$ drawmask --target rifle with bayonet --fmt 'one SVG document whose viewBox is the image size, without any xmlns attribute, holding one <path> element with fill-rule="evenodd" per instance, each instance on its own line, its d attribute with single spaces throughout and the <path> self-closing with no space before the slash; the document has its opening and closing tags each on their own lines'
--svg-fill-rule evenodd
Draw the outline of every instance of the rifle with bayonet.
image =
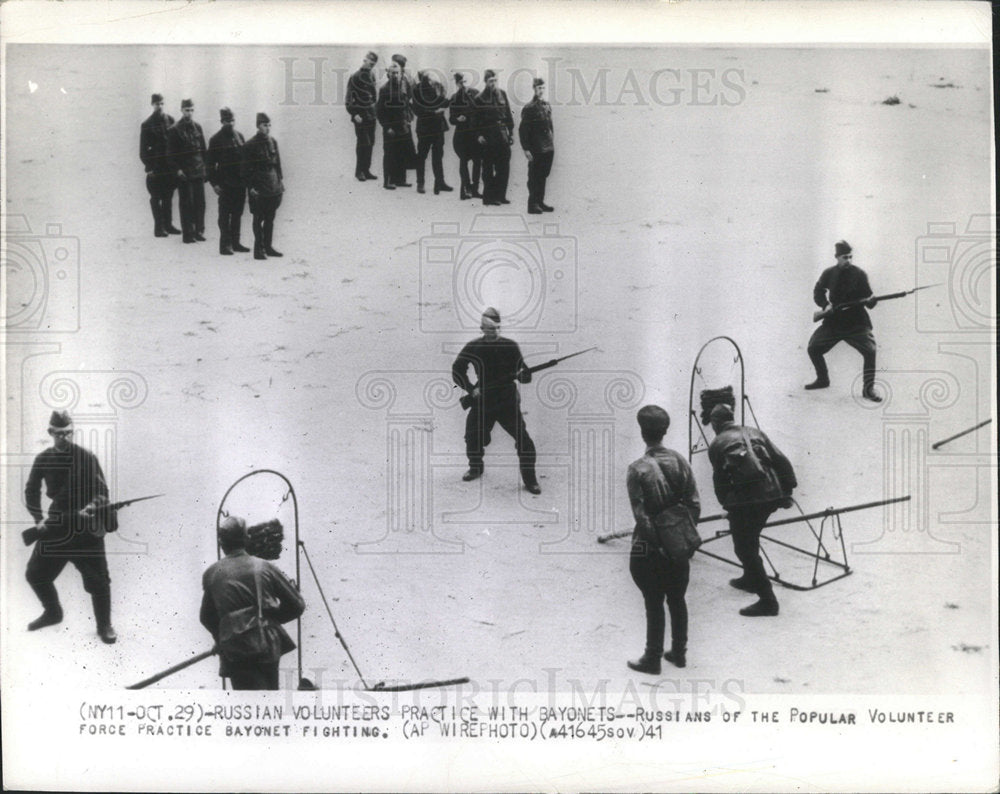
<svg viewBox="0 0 1000 794">
<path fill-rule="evenodd" d="M 565 360 L 591 351 L 597 349 L 596 346 L 558 358 L 555 358 L 541 364 L 526 369 L 521 371 L 532 374 L 552 367 Z M 463 409 L 467 410 L 473 403 L 475 399 L 470 392 L 460 398 L 460 402 Z M 516 376 L 508 381 L 506 380 L 501 383 L 491 385 L 487 388 L 496 388 L 513 382 L 518 378 Z"/>
<path fill-rule="evenodd" d="M 165 494 L 159 494 L 148 496 L 135 498 L 112 503 L 102 503 L 87 505 L 90 509 L 87 517 L 92 519 L 96 517 L 115 512 L 134 503 L 151 499 L 161 497 Z M 29 546 L 43 536 L 43 531 L 39 526 L 35 526 L 23 531 L 22 538 L 25 545 Z M 104 532 L 99 533 L 103 536 Z"/>
<path fill-rule="evenodd" d="M 814 312 L 813 317 L 813 322 L 818 322 L 836 312 L 847 309 L 852 307 L 870 304 L 874 306 L 875 303 L 887 300 L 901 298 L 923 289 L 940 286 L 940 284 L 927 285 L 919 286 L 907 291 L 903 291 L 856 300 L 850 301 L 836 305 L 831 305 L 821 310 Z"/>
</svg>

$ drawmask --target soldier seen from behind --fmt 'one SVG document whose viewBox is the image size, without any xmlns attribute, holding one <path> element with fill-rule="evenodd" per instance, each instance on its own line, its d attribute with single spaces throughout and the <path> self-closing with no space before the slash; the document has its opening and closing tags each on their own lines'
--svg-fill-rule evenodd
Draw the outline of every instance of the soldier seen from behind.
<svg viewBox="0 0 1000 794">
<path fill-rule="evenodd" d="M 678 667 L 685 668 L 688 633 L 688 615 L 685 597 L 690 571 L 690 559 L 701 543 L 696 527 L 700 514 L 700 501 L 692 470 L 682 455 L 663 446 L 662 440 L 671 423 L 668 413 L 659 406 L 648 405 L 638 410 L 637 419 L 646 448 L 644 456 L 629 465 L 626 482 L 630 502 L 635 521 L 630 558 L 630 574 L 643 595 L 646 619 L 646 645 L 642 657 L 626 664 L 635 671 L 657 675 L 661 670 L 661 656 Z M 671 648 L 664 653 L 665 629 L 664 598 L 670 613 Z"/>
<path fill-rule="evenodd" d="M 710 420 L 716 435 L 709 446 L 708 455 L 713 468 L 713 485 L 718 501 L 726 511 L 735 553 L 743 567 L 743 575 L 730 581 L 731 587 L 757 594 L 759 601 L 740 610 L 741 616 L 778 616 L 779 606 L 760 554 L 760 534 L 774 510 L 793 505 L 791 494 L 798 483 L 792 465 L 763 432 L 755 428 L 735 424 L 732 408 L 728 405 L 720 404 L 711 409 Z"/>
</svg>

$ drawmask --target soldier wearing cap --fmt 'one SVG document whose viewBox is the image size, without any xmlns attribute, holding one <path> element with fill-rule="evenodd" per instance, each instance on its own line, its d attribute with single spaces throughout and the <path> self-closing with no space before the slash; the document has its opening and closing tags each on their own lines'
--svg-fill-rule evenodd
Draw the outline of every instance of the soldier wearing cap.
<svg viewBox="0 0 1000 794">
<path fill-rule="evenodd" d="M 359 181 L 373 180 L 379 178 L 370 171 L 375 138 L 376 122 L 376 83 L 373 69 L 378 60 L 378 55 L 370 51 L 365 55 L 360 69 L 349 77 L 346 99 L 346 110 L 353 124 L 356 135 L 356 161 L 355 178 Z"/>
<path fill-rule="evenodd" d="M 641 658 L 627 663 L 632 670 L 657 675 L 661 670 L 661 656 L 678 667 L 685 667 L 688 635 L 688 615 L 685 598 L 690 572 L 690 559 L 700 543 L 696 528 L 700 512 L 700 501 L 692 470 L 682 455 L 663 446 L 662 440 L 670 424 L 670 417 L 664 409 L 655 405 L 646 405 L 638 411 L 637 420 L 646 449 L 643 456 L 628 466 L 626 482 L 629 498 L 635 521 L 630 558 L 630 574 L 643 595 L 646 615 L 646 646 Z M 664 598 L 670 612 L 671 648 L 664 654 L 665 624 Z"/>
<path fill-rule="evenodd" d="M 297 647 L 280 624 L 300 618 L 306 605 L 296 586 L 272 563 L 247 553 L 248 534 L 245 520 L 236 516 L 227 516 L 219 526 L 217 533 L 219 544 L 225 556 L 206 570 L 203 576 L 203 596 L 200 612 L 200 622 L 212 635 L 220 656 L 220 676 L 231 678 L 233 690 L 277 690 L 279 686 L 279 665 L 281 656 Z M 256 638 L 258 647 L 248 647 L 245 639 L 236 631 L 248 616 L 262 615 L 264 628 L 262 640 Z"/>
<path fill-rule="evenodd" d="M 534 98 L 523 107 L 519 129 L 520 144 L 528 161 L 528 213 L 535 214 L 554 211 L 553 207 L 545 203 L 546 181 L 551 171 L 554 154 L 553 129 L 551 105 L 543 99 L 545 87 L 544 79 L 534 78 L 533 82 Z"/>
<path fill-rule="evenodd" d="M 514 123 L 506 93 L 497 87 L 497 77 L 495 71 L 487 69 L 484 74 L 486 87 L 476 98 L 478 136 L 477 140 L 482 148 L 483 190 L 483 206 L 497 206 L 510 203 L 506 196 L 509 179 L 509 169 Z"/>
<path fill-rule="evenodd" d="M 72 442 L 73 424 L 67 411 L 53 411 L 48 430 L 54 445 L 40 453 L 34 461 L 24 491 L 25 504 L 36 525 L 22 533 L 26 543 L 34 543 L 26 571 L 26 579 L 44 607 L 42 615 L 28 625 L 29 632 L 60 623 L 64 616 L 54 582 L 67 564 L 72 563 L 81 574 L 84 588 L 91 596 L 98 634 L 104 643 L 113 644 L 118 637 L 111 623 L 111 603 L 110 582 L 103 538 L 105 533 L 116 531 L 118 527 L 115 512 L 98 509 L 108 504 L 109 490 L 101 467 L 95 455 Z M 43 513 L 40 487 L 44 484 L 49 503 L 47 516 Z"/>
<path fill-rule="evenodd" d="M 235 116 L 227 106 L 220 110 L 221 129 L 210 139 L 207 154 L 207 164 L 208 178 L 218 198 L 218 224 L 220 232 L 219 250 L 221 255 L 231 255 L 235 252 L 247 252 L 251 250 L 240 243 L 241 221 L 245 203 L 246 193 L 241 174 L 243 150 L 245 143 L 243 135 L 235 130 Z"/>
<path fill-rule="evenodd" d="M 155 92 L 150 100 L 154 109 L 151 115 L 141 123 L 140 136 L 140 158 L 146 170 L 146 185 L 150 198 L 150 205 L 154 220 L 154 237 L 165 237 L 169 234 L 181 234 L 180 230 L 174 227 L 172 221 L 172 201 L 175 188 L 175 176 L 167 155 L 167 139 L 168 131 L 175 122 L 173 117 L 163 112 L 164 100 L 161 94 Z"/>
<path fill-rule="evenodd" d="M 760 535 L 771 514 L 779 508 L 792 506 L 792 493 L 798 482 L 790 462 L 762 431 L 756 428 L 736 425 L 731 406 L 719 403 L 712 410 L 709 418 L 716 435 L 709 446 L 708 455 L 713 468 L 713 486 L 719 502 L 726 511 L 735 553 L 743 567 L 743 575 L 729 581 L 733 588 L 757 594 L 759 601 L 740 610 L 741 616 L 777 616 L 780 608 L 760 555 Z"/>
<path fill-rule="evenodd" d="M 841 304 L 872 298 L 873 294 L 866 272 L 853 264 L 853 256 L 850 244 L 842 240 L 835 244 L 836 264 L 823 271 L 814 288 L 814 302 L 822 309 L 833 308 L 809 339 L 808 353 L 816 372 L 816 380 L 803 387 L 808 390 L 828 388 L 830 381 L 824 355 L 842 340 L 863 356 L 863 398 L 879 403 L 883 399 L 874 391 L 874 386 L 877 349 L 871 320 L 865 307 L 872 309 L 878 302 L 873 299 L 864 304 L 837 310 Z"/>
<path fill-rule="evenodd" d="M 376 115 L 383 132 L 383 176 L 384 188 L 391 190 L 397 187 L 407 187 L 412 186 L 406 180 L 406 161 L 408 149 L 411 145 L 408 98 L 401 80 L 401 70 L 397 61 L 393 60 L 387 67 L 387 82 L 380 88 L 376 108 Z"/>
<path fill-rule="evenodd" d="M 253 219 L 254 247 L 254 258 L 260 260 L 270 257 L 283 257 L 282 253 L 273 247 L 273 228 L 276 212 L 281 203 L 284 190 L 280 154 L 277 141 L 270 134 L 271 121 L 265 112 L 257 112 L 256 117 L 257 134 L 243 146 L 242 178 L 249 195 L 249 204 Z"/>
<path fill-rule="evenodd" d="M 460 199 L 464 200 L 475 197 L 480 198 L 479 185 L 481 173 L 481 155 L 477 138 L 475 101 L 479 92 L 473 88 L 466 87 L 464 75 L 457 71 L 453 77 L 458 88 L 449 101 L 449 120 L 454 128 L 453 139 L 453 147 L 460 160 Z M 470 176 L 470 163 L 472 168 Z"/>
<path fill-rule="evenodd" d="M 205 240 L 205 204 L 204 183 L 206 176 L 205 154 L 207 146 L 201 126 L 193 120 L 194 104 L 191 99 L 184 99 L 181 104 L 182 116 L 168 131 L 168 156 L 177 179 L 183 242 L 192 243 Z"/>
<path fill-rule="evenodd" d="M 425 167 L 428 154 L 431 155 L 435 195 L 454 190 L 445 181 L 443 166 L 444 134 L 449 128 L 446 113 L 449 101 L 442 85 L 426 70 L 418 73 L 419 80 L 412 93 L 411 107 L 416 119 L 416 133 L 418 142 L 417 159 L 417 189 L 419 193 L 425 193 Z"/>
<path fill-rule="evenodd" d="M 482 476 L 484 468 L 484 448 L 490 444 L 492 429 L 497 422 L 514 439 L 522 481 L 527 490 L 536 495 L 542 493 L 535 472 L 536 452 L 534 444 L 526 429 L 520 406 L 520 395 L 515 381 L 531 383 L 531 373 L 526 366 L 517 342 L 500 336 L 500 313 L 490 306 L 483 313 L 481 320 L 482 336 L 465 345 L 453 363 L 452 374 L 454 383 L 468 393 L 472 399 L 466 423 L 465 438 L 469 469 L 463 476 L 464 481 L 474 480 Z M 477 378 L 474 384 L 469 380 L 468 370 L 471 365 Z"/>
</svg>

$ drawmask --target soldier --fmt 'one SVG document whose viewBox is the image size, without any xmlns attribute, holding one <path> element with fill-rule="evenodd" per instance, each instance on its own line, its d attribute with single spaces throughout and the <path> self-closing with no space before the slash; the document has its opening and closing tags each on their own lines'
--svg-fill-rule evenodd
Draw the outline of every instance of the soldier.
<svg viewBox="0 0 1000 794">
<path fill-rule="evenodd" d="M 264 113 L 259 111 L 256 116 L 257 134 L 244 146 L 242 169 L 243 184 L 248 188 L 250 209 L 253 217 L 254 249 L 254 259 L 261 260 L 284 255 L 273 247 L 273 226 L 276 212 L 281 203 L 284 190 L 282 170 L 278 143 L 270 134 L 271 119 Z"/>
<path fill-rule="evenodd" d="M 407 116 L 408 106 L 400 75 L 400 67 L 394 60 L 387 68 L 387 82 L 380 88 L 376 108 L 377 118 L 383 129 L 383 172 L 384 188 L 391 190 L 397 187 L 408 187 L 412 185 L 406 181 L 407 140 L 412 144 Z"/>
<path fill-rule="evenodd" d="M 356 161 L 355 178 L 359 181 L 373 180 L 378 178 L 370 170 L 375 138 L 376 120 L 376 87 L 373 69 L 379 58 L 374 52 L 369 51 L 364 58 L 361 68 L 350 77 L 347 88 L 346 108 L 353 124 L 356 135 Z"/>
<path fill-rule="evenodd" d="M 178 182 L 179 204 L 184 244 L 205 241 L 205 206 L 204 183 L 206 175 L 205 159 L 206 145 L 202 127 L 193 120 L 194 104 L 190 98 L 182 101 L 182 118 L 168 130 L 168 155 Z"/>
<path fill-rule="evenodd" d="M 474 480 L 482 476 L 484 468 L 484 448 L 489 445 L 493 427 L 497 423 L 514 438 L 522 480 L 526 489 L 534 495 L 542 493 L 535 474 L 536 449 L 526 429 L 520 407 L 520 395 L 515 382 L 530 383 L 532 376 L 525 365 L 518 345 L 514 341 L 500 336 L 500 314 L 495 308 L 489 307 L 484 312 L 481 319 L 482 336 L 465 345 L 453 364 L 452 375 L 454 382 L 468 393 L 472 400 L 466 423 L 465 437 L 466 451 L 470 468 L 463 476 L 464 481 Z M 471 364 L 478 380 L 473 385 L 468 378 L 468 368 Z"/>
<path fill-rule="evenodd" d="M 711 409 L 710 420 L 716 435 L 709 446 L 708 453 L 713 469 L 714 490 L 721 505 L 726 511 L 735 553 L 743 567 L 743 575 L 729 582 L 734 588 L 757 594 L 758 602 L 739 610 L 745 616 L 777 616 L 780 608 L 760 555 L 760 535 L 771 514 L 780 507 L 791 507 L 791 495 L 798 482 L 789 460 L 777 449 L 766 435 L 755 428 L 735 425 L 730 405 L 720 404 Z"/>
<path fill-rule="evenodd" d="M 220 654 L 220 676 L 230 678 L 234 690 L 278 690 L 280 657 L 297 647 L 280 624 L 297 619 L 304 612 L 305 604 L 296 586 L 275 565 L 247 553 L 248 532 L 244 519 L 230 515 L 218 526 L 218 542 L 225 556 L 206 570 L 203 576 L 203 597 L 200 612 L 200 622 L 212 635 Z M 258 618 L 263 624 L 263 632 L 255 628 Z"/>
<path fill-rule="evenodd" d="M 399 67 L 400 82 L 405 102 L 405 114 L 408 125 L 405 141 L 403 160 L 404 177 L 407 170 L 416 169 L 418 160 L 417 153 L 412 136 L 412 130 L 414 119 L 414 115 L 411 105 L 415 83 L 411 73 L 406 68 L 407 61 L 406 57 L 400 54 L 393 54 L 390 59 Z"/>
<path fill-rule="evenodd" d="M 235 116 L 227 106 L 220 110 L 221 129 L 210 139 L 207 155 L 208 178 L 218 198 L 218 223 L 220 231 L 219 251 L 223 255 L 231 255 L 235 252 L 250 252 L 240 241 L 241 223 L 246 194 L 241 175 L 244 138 L 242 134 L 235 130 Z"/>
<path fill-rule="evenodd" d="M 425 168 L 427 156 L 431 154 L 435 195 L 453 190 L 445 181 L 442 162 L 444 146 L 444 134 L 449 128 L 445 115 L 448 105 L 448 100 L 443 87 L 439 82 L 433 79 L 428 71 L 418 72 L 419 80 L 413 91 L 411 107 L 416 118 L 416 131 L 418 143 L 417 160 L 417 193 L 425 193 Z"/>
<path fill-rule="evenodd" d="M 874 308 L 878 301 L 871 299 L 864 304 L 838 309 L 841 304 L 864 300 L 873 296 L 866 272 L 853 264 L 852 247 L 843 239 L 835 244 L 836 264 L 824 270 L 814 288 L 814 300 L 817 306 L 829 312 L 809 340 L 808 353 L 816 372 L 816 380 L 803 387 L 810 390 L 827 388 L 830 384 L 828 371 L 823 355 L 843 340 L 863 356 L 863 398 L 877 403 L 883 400 L 874 390 L 876 359 L 876 345 L 871 320 L 865 307 Z"/>
<path fill-rule="evenodd" d="M 455 72 L 454 78 L 458 88 L 449 101 L 449 120 L 454 128 L 453 147 L 460 160 L 460 176 L 461 182 L 460 199 L 481 198 L 479 191 L 479 183 L 481 172 L 481 158 L 475 125 L 475 101 L 479 92 L 475 89 L 465 87 L 465 77 L 459 72 Z M 469 170 L 470 162 L 472 166 L 471 178 Z"/>
<path fill-rule="evenodd" d="M 482 147 L 483 188 L 483 206 L 497 206 L 511 203 L 506 197 L 509 178 L 509 167 L 514 124 L 509 103 L 505 92 L 497 87 L 497 78 L 494 71 L 487 69 L 484 74 L 486 87 L 476 98 L 478 136 L 477 140 Z"/>
<path fill-rule="evenodd" d="M 55 443 L 36 457 L 25 487 L 25 504 L 36 525 L 23 533 L 25 541 L 34 545 L 26 570 L 26 579 L 43 605 L 43 614 L 28 625 L 29 632 L 60 623 L 63 613 L 54 581 L 70 561 L 81 574 L 84 588 L 91 596 L 98 634 L 105 644 L 115 644 L 117 635 L 111 623 L 111 604 L 110 581 L 103 539 L 105 532 L 112 532 L 118 529 L 116 513 L 98 509 L 108 503 L 108 487 L 99 462 L 93 454 L 72 442 L 73 422 L 66 411 L 53 411 L 47 431 Z M 43 517 L 41 502 L 41 486 L 43 482 L 50 502 L 47 517 Z"/>
<path fill-rule="evenodd" d="M 533 78 L 534 97 L 522 110 L 519 132 L 520 143 L 528 161 L 528 213 L 539 214 L 543 212 L 551 212 L 555 209 L 544 202 L 547 177 L 551 170 L 554 154 L 552 114 L 550 104 L 543 99 L 545 84 L 542 78 Z"/>
<path fill-rule="evenodd" d="M 660 656 L 680 668 L 685 667 L 688 632 L 688 615 L 685 598 L 690 572 L 690 559 L 701 543 L 696 527 L 700 512 L 700 500 L 692 471 L 684 457 L 662 445 L 662 440 L 670 424 L 670 416 L 660 406 L 648 405 L 638 410 L 637 419 L 646 448 L 645 455 L 628 466 L 627 487 L 635 522 L 630 559 L 630 574 L 643 595 L 646 615 L 646 646 L 642 658 L 626 663 L 635 671 L 658 675 L 661 669 Z M 665 624 L 664 597 L 669 610 L 671 627 L 671 649 L 664 654 Z"/>
<path fill-rule="evenodd" d="M 154 93 L 150 101 L 154 108 L 151 115 L 141 123 L 140 140 L 140 157 L 145 167 L 146 175 L 146 186 L 150 196 L 150 205 L 154 220 L 154 237 L 165 237 L 169 234 L 180 234 L 181 230 L 174 227 L 172 223 L 172 201 L 175 188 L 174 174 L 167 157 L 167 132 L 174 123 L 173 117 L 163 112 L 164 100 L 162 94 Z"/>
</svg>

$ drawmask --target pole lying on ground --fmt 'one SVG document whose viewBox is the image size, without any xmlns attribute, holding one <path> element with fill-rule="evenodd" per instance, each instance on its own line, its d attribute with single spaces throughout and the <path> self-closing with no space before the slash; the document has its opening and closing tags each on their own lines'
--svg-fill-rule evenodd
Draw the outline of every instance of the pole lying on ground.
<svg viewBox="0 0 1000 794">
<path fill-rule="evenodd" d="M 126 688 L 130 690 L 135 690 L 142 689 L 211 656 L 217 654 L 217 649 L 214 647 L 209 650 L 165 670 Z"/>
<path fill-rule="evenodd" d="M 906 496 L 854 505 L 841 508 L 829 508 L 825 510 L 770 522 L 764 525 L 764 528 L 790 524 L 809 520 L 815 518 L 824 518 L 854 511 L 866 509 L 907 501 L 911 499 L 910 494 Z M 610 540 L 632 535 L 632 530 L 619 532 L 598 537 L 596 542 L 605 543 Z M 698 524 L 706 523 L 727 518 L 727 513 L 706 516 L 699 519 Z"/>
<path fill-rule="evenodd" d="M 976 425 L 933 444 L 931 448 L 935 450 L 947 443 L 977 430 L 991 423 L 992 421 L 992 417 Z"/>
<path fill-rule="evenodd" d="M 367 691 L 388 692 L 392 692 L 416 690 L 426 688 L 440 687 L 454 685 L 459 685 L 469 683 L 470 679 L 466 677 L 441 681 L 430 681 L 406 685 L 386 686 L 384 682 L 379 682 L 372 687 Z"/>
</svg>

